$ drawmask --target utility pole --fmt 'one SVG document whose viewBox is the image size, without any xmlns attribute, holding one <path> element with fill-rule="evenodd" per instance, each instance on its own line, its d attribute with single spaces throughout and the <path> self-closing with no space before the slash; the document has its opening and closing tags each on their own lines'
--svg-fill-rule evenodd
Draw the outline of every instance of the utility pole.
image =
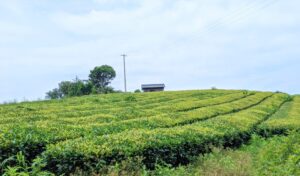
<svg viewBox="0 0 300 176">
<path fill-rule="evenodd" d="M 125 54 L 120 55 L 123 57 L 123 61 L 124 71 L 124 86 L 125 92 L 127 92 L 127 88 L 126 77 L 126 63 L 125 58 L 128 56 Z"/>
</svg>

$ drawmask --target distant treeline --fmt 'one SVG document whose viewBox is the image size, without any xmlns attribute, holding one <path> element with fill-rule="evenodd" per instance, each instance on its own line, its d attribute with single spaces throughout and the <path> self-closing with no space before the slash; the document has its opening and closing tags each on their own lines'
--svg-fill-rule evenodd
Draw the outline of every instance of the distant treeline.
<svg viewBox="0 0 300 176">
<path fill-rule="evenodd" d="M 66 97 L 70 97 L 87 95 L 92 94 L 97 94 L 108 93 L 119 92 L 121 91 L 116 91 L 110 86 L 109 86 L 112 80 L 116 77 L 116 73 L 114 69 L 110 66 L 106 65 L 101 65 L 103 66 L 95 67 L 94 69 L 90 71 L 89 78 L 88 80 L 80 80 L 80 79 L 76 77 L 73 81 L 63 81 L 59 83 L 58 88 L 56 88 L 46 93 L 46 98 L 49 99 L 60 99 Z"/>
</svg>

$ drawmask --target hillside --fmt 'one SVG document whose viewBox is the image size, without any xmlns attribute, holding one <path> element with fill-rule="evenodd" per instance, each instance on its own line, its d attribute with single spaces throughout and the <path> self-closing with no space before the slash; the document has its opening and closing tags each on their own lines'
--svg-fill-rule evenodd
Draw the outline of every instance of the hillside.
<svg viewBox="0 0 300 176">
<path fill-rule="evenodd" d="M 242 151 L 248 153 L 247 146 L 237 149 L 247 143 L 255 136 L 260 136 L 257 143 L 262 143 L 268 138 L 279 147 L 285 143 L 272 141 L 289 140 L 289 136 L 300 136 L 294 133 L 290 135 L 290 130 L 296 130 L 300 128 L 300 96 L 293 96 L 282 93 L 263 92 L 240 90 L 193 90 L 191 91 L 182 91 L 147 93 L 132 93 L 96 95 L 47 101 L 0 105 L 0 151 L 1 173 L 12 173 L 23 172 L 31 175 L 64 174 L 80 173 L 81 175 L 95 173 L 110 173 L 110 168 L 122 170 L 117 174 L 128 175 L 128 167 L 120 168 L 125 163 L 138 163 L 132 174 L 143 174 L 157 175 L 161 174 L 180 175 L 180 170 L 173 169 L 177 166 L 187 172 L 192 167 L 196 157 L 200 157 L 204 154 L 204 158 L 215 148 L 224 148 L 232 150 L 231 153 Z M 288 150 L 278 151 L 278 158 L 282 157 L 280 152 L 284 152 L 290 170 L 285 173 L 289 175 L 300 173 L 300 150 L 292 147 L 300 144 L 298 139 L 289 144 L 281 147 Z M 155 172 L 159 165 L 163 165 L 164 172 Z M 271 170 L 267 174 L 275 172 L 272 168 L 277 168 L 276 163 L 269 166 Z M 257 170 L 250 173 L 260 175 L 262 174 L 257 166 Z M 270 157 L 270 151 L 266 152 L 261 151 L 266 157 Z M 191 175 L 199 175 L 199 172 L 191 171 Z M 286 135 L 279 137 L 274 139 L 274 135 Z M 261 158 L 260 166 L 265 161 Z M 217 155 L 223 156 L 229 152 Z"/>
</svg>

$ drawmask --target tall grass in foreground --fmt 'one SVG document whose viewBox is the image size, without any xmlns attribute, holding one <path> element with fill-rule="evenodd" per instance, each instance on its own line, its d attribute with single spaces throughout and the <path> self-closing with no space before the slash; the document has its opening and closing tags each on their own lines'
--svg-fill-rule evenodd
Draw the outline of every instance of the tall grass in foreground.
<svg viewBox="0 0 300 176">
<path fill-rule="evenodd" d="M 291 175 L 300 175 L 300 133 L 293 132 L 287 136 L 276 136 L 269 139 L 266 139 L 256 135 L 253 135 L 249 144 L 244 146 L 237 150 L 227 149 L 214 149 L 212 153 L 206 154 L 197 158 L 193 163 L 187 166 L 182 166 L 175 169 L 168 167 L 157 167 L 159 168 L 149 175 L 170 176 L 193 175 L 214 176 L 233 176 L 231 175 L 240 176 L 259 176 L 263 175 L 267 176 L 274 175 L 282 176 Z"/>
</svg>

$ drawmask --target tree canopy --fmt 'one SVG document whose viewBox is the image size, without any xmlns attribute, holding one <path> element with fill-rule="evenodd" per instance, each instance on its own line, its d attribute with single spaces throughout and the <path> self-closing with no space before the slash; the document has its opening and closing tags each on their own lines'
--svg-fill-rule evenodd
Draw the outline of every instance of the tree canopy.
<svg viewBox="0 0 300 176">
<path fill-rule="evenodd" d="M 80 79 L 76 77 L 73 81 L 63 81 L 59 83 L 58 88 L 56 88 L 46 93 L 46 98 L 51 99 L 58 99 L 66 97 L 72 97 L 77 96 L 88 95 L 94 93 L 111 93 L 115 90 L 111 87 L 109 85 L 114 78 L 116 77 L 116 73 L 114 69 L 110 66 L 106 65 L 101 65 L 103 66 L 96 67 L 92 70 L 90 71 L 89 80 L 85 81 L 81 80 Z"/>
<path fill-rule="evenodd" d="M 103 65 L 99 67 L 95 67 L 92 71 L 91 69 L 89 77 L 90 80 L 97 89 L 102 89 L 108 86 L 111 82 L 116 76 L 116 73 L 114 69 L 110 66 L 106 65 Z"/>
</svg>

